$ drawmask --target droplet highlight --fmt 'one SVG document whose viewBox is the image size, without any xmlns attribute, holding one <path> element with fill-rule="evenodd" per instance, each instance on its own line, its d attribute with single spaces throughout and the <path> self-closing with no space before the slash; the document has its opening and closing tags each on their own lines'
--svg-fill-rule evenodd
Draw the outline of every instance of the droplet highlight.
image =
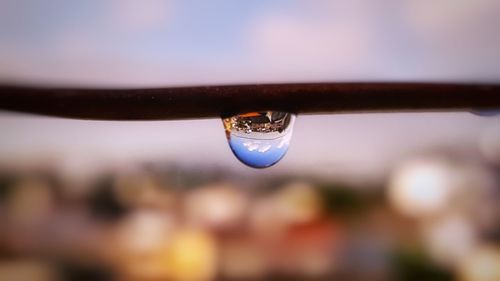
<svg viewBox="0 0 500 281">
<path fill-rule="evenodd" d="M 243 163 L 254 168 L 267 168 L 279 162 L 284 156 L 288 150 L 293 131 L 293 126 L 295 119 L 295 115 L 287 112 L 268 111 L 264 112 L 253 112 L 237 115 L 227 118 L 222 118 L 228 142 L 233 154 Z"/>
</svg>

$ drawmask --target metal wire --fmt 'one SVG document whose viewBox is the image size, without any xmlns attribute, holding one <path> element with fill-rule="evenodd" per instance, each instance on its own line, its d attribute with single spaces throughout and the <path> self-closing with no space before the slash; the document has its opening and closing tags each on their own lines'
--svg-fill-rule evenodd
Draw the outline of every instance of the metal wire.
<svg viewBox="0 0 500 281">
<path fill-rule="evenodd" d="M 419 83 L 316 83 L 314 84 L 280 84 L 208 86 L 143 89 L 78 89 L 12 86 L 6 85 L 0 87 L 0 109 L 14 111 L 70 118 L 105 120 L 155 120 L 218 117 L 253 111 L 273 110 L 304 114 L 356 112 L 403 111 L 471 111 L 492 110 L 500 108 L 500 85 Z"/>
</svg>

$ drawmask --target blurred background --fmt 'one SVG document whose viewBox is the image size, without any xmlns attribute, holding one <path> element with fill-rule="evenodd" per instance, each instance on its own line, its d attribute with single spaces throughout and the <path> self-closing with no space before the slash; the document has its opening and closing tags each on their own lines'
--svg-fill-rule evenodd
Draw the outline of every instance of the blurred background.
<svg viewBox="0 0 500 281">
<path fill-rule="evenodd" d="M 289 152 L 278 165 L 261 171 L 248 168 L 233 157 L 225 138 L 221 120 L 126 122 L 73 120 L 0 112 L 0 280 L 161 280 L 196 281 L 223 280 L 436 280 L 499 281 L 500 273 L 500 116 L 460 112 L 408 113 L 403 112 L 298 116 Z M 155 87 L 250 83 L 375 81 L 402 81 L 498 83 L 500 79 L 500 2 L 496 0 L 464 0 L 246 1 L 180 1 L 142 0 L 72 1 L 0 0 L 0 83 L 7 84 L 89 87 Z"/>
</svg>

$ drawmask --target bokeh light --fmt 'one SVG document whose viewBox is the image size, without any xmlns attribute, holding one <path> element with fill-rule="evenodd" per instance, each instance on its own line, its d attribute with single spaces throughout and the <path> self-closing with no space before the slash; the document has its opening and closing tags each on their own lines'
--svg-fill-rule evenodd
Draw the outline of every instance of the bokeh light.
<svg viewBox="0 0 500 281">
<path fill-rule="evenodd" d="M 211 280 L 215 277 L 218 264 L 217 263 L 217 248 L 213 237 L 206 231 L 186 229 L 176 233 L 173 239 L 170 251 L 170 255 L 167 266 L 171 269 L 171 278 L 180 281 L 202 281 Z"/>
<path fill-rule="evenodd" d="M 229 185 L 215 185 L 213 186 L 204 186 L 188 194 L 185 203 L 185 213 L 189 222 L 194 225 L 217 229 L 226 229 L 236 226 L 245 214 L 247 202 L 247 199 L 238 187 Z"/>
<path fill-rule="evenodd" d="M 452 213 L 434 219 L 423 225 L 423 232 L 424 240 L 431 256 L 436 262 L 446 266 L 454 266 L 458 264 L 468 257 L 475 247 L 478 239 L 475 225 L 468 219 L 462 215 Z"/>
<path fill-rule="evenodd" d="M 446 208 L 455 188 L 454 176 L 453 172 L 446 162 L 432 159 L 420 159 L 404 164 L 395 171 L 390 181 L 388 194 L 391 204 L 402 214 L 414 217 L 421 217 L 435 214 Z"/>
<path fill-rule="evenodd" d="M 500 280 L 500 248 L 494 246 L 488 245 L 484 245 L 477 248 L 464 262 L 460 270 L 460 274 L 461 280 L 466 281 L 495 281 Z"/>
</svg>

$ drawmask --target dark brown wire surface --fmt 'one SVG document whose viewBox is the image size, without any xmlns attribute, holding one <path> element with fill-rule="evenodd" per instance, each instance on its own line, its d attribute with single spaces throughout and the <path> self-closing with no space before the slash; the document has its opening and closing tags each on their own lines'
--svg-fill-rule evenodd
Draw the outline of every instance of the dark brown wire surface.
<svg viewBox="0 0 500 281">
<path fill-rule="evenodd" d="M 304 114 L 338 113 L 345 112 L 410 111 L 470 111 L 491 110 L 500 109 L 500 85 L 447 84 L 425 83 L 320 83 L 318 84 L 277 84 L 162 88 L 148 89 L 71 89 L 15 86 L 0 86 L 0 109 L 5 110 L 72 118 L 104 120 L 152 120 L 218 117 L 231 115 L 236 113 L 265 110 L 276 110 Z"/>
</svg>

